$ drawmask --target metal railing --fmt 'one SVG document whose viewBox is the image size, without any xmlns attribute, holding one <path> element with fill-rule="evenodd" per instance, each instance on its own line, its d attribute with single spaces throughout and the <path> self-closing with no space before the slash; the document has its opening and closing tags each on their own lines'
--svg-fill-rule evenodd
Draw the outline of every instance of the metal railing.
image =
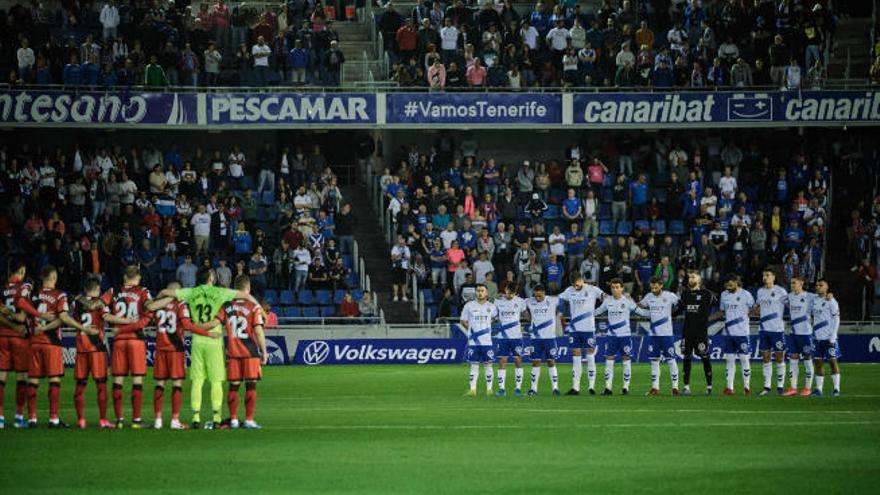
<svg viewBox="0 0 880 495">
<path fill-rule="evenodd" d="M 344 325 L 380 325 L 384 324 L 384 319 L 379 316 L 339 317 L 278 317 L 279 325 L 273 328 L 288 327 L 295 329 L 300 326 L 320 327 Z"/>
</svg>

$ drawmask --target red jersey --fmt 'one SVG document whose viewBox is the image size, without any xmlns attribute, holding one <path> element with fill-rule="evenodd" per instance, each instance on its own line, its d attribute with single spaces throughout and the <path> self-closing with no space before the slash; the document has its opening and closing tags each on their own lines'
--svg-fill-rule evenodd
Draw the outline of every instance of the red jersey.
<svg viewBox="0 0 880 495">
<path fill-rule="evenodd" d="M 2 303 L 11 311 L 14 313 L 18 312 L 17 304 L 18 300 L 24 298 L 25 300 L 29 299 L 32 291 L 32 287 L 30 283 L 10 278 L 4 287 L 2 295 L 3 299 Z M 12 329 L 0 327 L 0 337 L 20 337 L 20 334 Z"/>
<path fill-rule="evenodd" d="M 32 297 L 33 304 L 40 313 L 54 313 L 58 314 L 69 311 L 67 296 L 64 292 L 56 289 L 49 289 L 43 288 Z M 60 327 L 58 329 L 34 335 L 31 336 L 30 344 L 44 344 L 61 346 L 62 331 Z M 35 318 L 31 318 L 32 323 L 34 328 L 45 324 L 47 322 Z"/>
<path fill-rule="evenodd" d="M 183 331 L 191 330 L 194 325 L 191 322 L 190 312 L 187 304 L 179 301 L 172 301 L 160 309 L 155 312 L 156 328 L 156 350 L 178 352 L 185 351 Z"/>
<path fill-rule="evenodd" d="M 110 313 L 109 308 L 105 305 L 101 305 L 100 309 L 86 310 L 82 301 L 76 300 L 73 305 L 76 316 L 80 323 L 86 326 L 92 326 L 100 331 L 97 335 L 88 335 L 77 330 L 76 341 L 77 353 L 100 352 L 106 352 L 105 335 L 105 324 L 103 316 Z M 90 301 L 93 298 L 85 298 Z"/>
<path fill-rule="evenodd" d="M 117 292 L 113 296 L 110 304 L 112 313 L 119 317 L 134 321 L 139 320 L 146 316 L 148 312 L 145 305 L 152 299 L 148 289 L 140 286 L 124 286 Z M 142 328 L 135 332 L 118 333 L 115 338 L 117 340 L 127 340 L 136 339 L 145 340 L 145 335 Z"/>
<path fill-rule="evenodd" d="M 260 347 L 254 329 L 258 326 L 264 326 L 262 310 L 259 306 L 248 300 L 242 299 L 236 299 L 223 305 L 217 316 L 226 329 L 226 347 L 228 358 L 243 358 L 260 357 Z"/>
</svg>

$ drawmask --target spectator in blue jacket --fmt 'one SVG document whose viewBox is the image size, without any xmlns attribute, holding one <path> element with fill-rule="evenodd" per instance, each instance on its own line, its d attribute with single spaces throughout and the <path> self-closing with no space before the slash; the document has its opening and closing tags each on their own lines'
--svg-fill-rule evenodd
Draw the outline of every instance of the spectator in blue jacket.
<svg viewBox="0 0 880 495">
<path fill-rule="evenodd" d="M 118 85 L 118 79 L 117 72 L 113 69 L 112 65 L 108 63 L 109 64 L 105 64 L 99 78 L 100 80 L 100 84 L 106 88 L 112 87 Z"/>
<path fill-rule="evenodd" d="M 309 58 L 309 54 L 307 50 L 302 47 L 302 40 L 296 38 L 294 48 L 289 51 L 288 58 L 288 65 L 291 71 L 291 84 L 306 84 L 306 74 Z"/>
<path fill-rule="evenodd" d="M 81 68 L 76 55 L 71 55 L 69 63 L 64 68 L 62 74 L 62 81 L 65 86 L 78 86 L 82 84 L 81 73 Z"/>
<path fill-rule="evenodd" d="M 247 231 L 245 223 L 243 222 L 239 224 L 237 229 L 233 236 L 233 242 L 235 254 L 237 260 L 248 260 L 252 251 L 253 240 L 251 234 Z"/>
<path fill-rule="evenodd" d="M 646 217 L 646 209 L 648 201 L 648 185 L 644 174 L 639 174 L 638 179 L 631 184 L 631 198 L 633 217 L 634 220 L 644 220 Z"/>
</svg>

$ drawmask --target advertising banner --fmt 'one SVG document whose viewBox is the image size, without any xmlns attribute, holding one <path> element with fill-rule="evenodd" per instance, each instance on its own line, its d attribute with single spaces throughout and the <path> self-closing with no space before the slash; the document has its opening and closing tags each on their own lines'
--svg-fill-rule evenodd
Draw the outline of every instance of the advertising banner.
<svg viewBox="0 0 880 495">
<path fill-rule="evenodd" d="M 294 356 L 291 364 L 300 365 L 359 364 L 447 364 L 463 362 L 466 341 L 462 339 L 348 339 L 344 340 L 299 340 Z"/>
<path fill-rule="evenodd" d="M 562 124 L 562 98 L 560 94 L 500 93 L 390 93 L 386 94 L 386 124 L 480 124 L 513 125 Z"/>
</svg>

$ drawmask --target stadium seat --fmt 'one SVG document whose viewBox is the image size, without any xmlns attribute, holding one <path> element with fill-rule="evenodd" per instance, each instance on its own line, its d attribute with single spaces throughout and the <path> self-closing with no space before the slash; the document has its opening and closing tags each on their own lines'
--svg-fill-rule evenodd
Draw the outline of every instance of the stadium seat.
<svg viewBox="0 0 880 495">
<path fill-rule="evenodd" d="M 271 306 L 275 306 L 278 301 L 278 294 L 276 290 L 272 289 L 265 289 L 263 297 L 264 301 Z"/>
<path fill-rule="evenodd" d="M 320 306 L 325 306 L 333 304 L 332 299 L 332 295 L 331 291 L 327 290 L 315 290 L 315 304 L 322 305 Z"/>
<path fill-rule="evenodd" d="M 640 221 L 635 221 L 635 227 L 637 230 L 646 231 L 650 229 L 650 224 L 648 221 L 642 220 L 638 220 Z"/>
<path fill-rule="evenodd" d="M 344 254 L 341 256 L 343 263 L 343 265 L 347 268 L 351 269 L 353 268 L 353 264 L 351 255 L 348 255 Z"/>
<path fill-rule="evenodd" d="M 260 204 L 266 206 L 275 204 L 275 196 L 273 191 L 263 191 L 261 194 Z"/>
<path fill-rule="evenodd" d="M 301 313 L 299 307 L 293 306 L 288 307 L 284 308 L 283 316 L 287 318 L 293 318 L 300 317 Z"/>
<path fill-rule="evenodd" d="M 176 271 L 177 266 L 176 262 L 174 258 L 170 256 L 162 256 L 160 260 L 160 267 L 162 271 L 167 272 L 172 272 Z"/>
<path fill-rule="evenodd" d="M 651 226 L 657 235 L 665 235 L 667 231 L 666 228 L 666 224 L 665 220 L 659 219 L 653 221 Z"/>
<path fill-rule="evenodd" d="M 600 201 L 603 203 L 611 203 L 613 199 L 613 190 L 609 187 L 602 187 L 600 195 Z"/>
<path fill-rule="evenodd" d="M 353 299 L 356 301 L 360 301 L 362 299 L 364 291 L 361 289 L 353 289 L 352 292 Z"/>
<path fill-rule="evenodd" d="M 253 177 L 251 176 L 247 176 L 247 175 L 242 178 L 241 185 L 242 190 L 252 189 L 250 190 L 256 189 L 256 185 Z"/>
<path fill-rule="evenodd" d="M 612 217 L 611 212 L 611 208 L 610 204 L 604 203 L 600 203 L 598 216 L 599 220 L 610 220 Z"/>
<path fill-rule="evenodd" d="M 304 306 L 312 304 L 313 300 L 313 295 L 311 290 L 299 290 L 297 299 L 299 304 Z"/>
<path fill-rule="evenodd" d="M 284 306 L 293 306 L 296 302 L 295 297 L 293 291 L 289 290 L 282 290 L 280 294 L 280 304 Z"/>
<path fill-rule="evenodd" d="M 430 305 L 432 306 L 427 306 L 428 314 L 428 320 L 429 322 L 433 322 L 436 320 L 437 316 L 438 308 L 434 305 Z"/>
<path fill-rule="evenodd" d="M 334 292 L 333 302 L 338 305 L 339 304 L 344 300 L 345 292 L 345 291 L 338 289 Z"/>
<path fill-rule="evenodd" d="M 678 236 L 684 235 L 685 231 L 684 225 L 683 221 L 679 220 L 672 220 L 670 223 L 670 234 Z"/>
<path fill-rule="evenodd" d="M 599 223 L 599 234 L 605 236 L 609 235 L 613 235 L 614 229 L 613 221 L 609 220 L 601 220 Z"/>
<path fill-rule="evenodd" d="M 550 220 L 554 220 L 560 218 L 560 207 L 555 205 L 549 205 L 543 216 L 546 219 Z"/>
<path fill-rule="evenodd" d="M 633 227 L 631 222 L 627 221 L 622 221 L 618 223 L 617 230 L 617 235 L 631 235 Z"/>
<path fill-rule="evenodd" d="M 432 304 L 434 301 L 433 293 L 431 289 L 422 289 L 421 291 L 424 301 L 425 304 Z"/>
<path fill-rule="evenodd" d="M 320 314 L 319 308 L 315 306 L 304 306 L 302 309 L 302 316 L 305 318 L 319 318 Z"/>
<path fill-rule="evenodd" d="M 336 307 L 332 306 L 325 306 L 320 308 L 320 315 L 323 317 L 332 317 L 336 316 Z"/>
</svg>

